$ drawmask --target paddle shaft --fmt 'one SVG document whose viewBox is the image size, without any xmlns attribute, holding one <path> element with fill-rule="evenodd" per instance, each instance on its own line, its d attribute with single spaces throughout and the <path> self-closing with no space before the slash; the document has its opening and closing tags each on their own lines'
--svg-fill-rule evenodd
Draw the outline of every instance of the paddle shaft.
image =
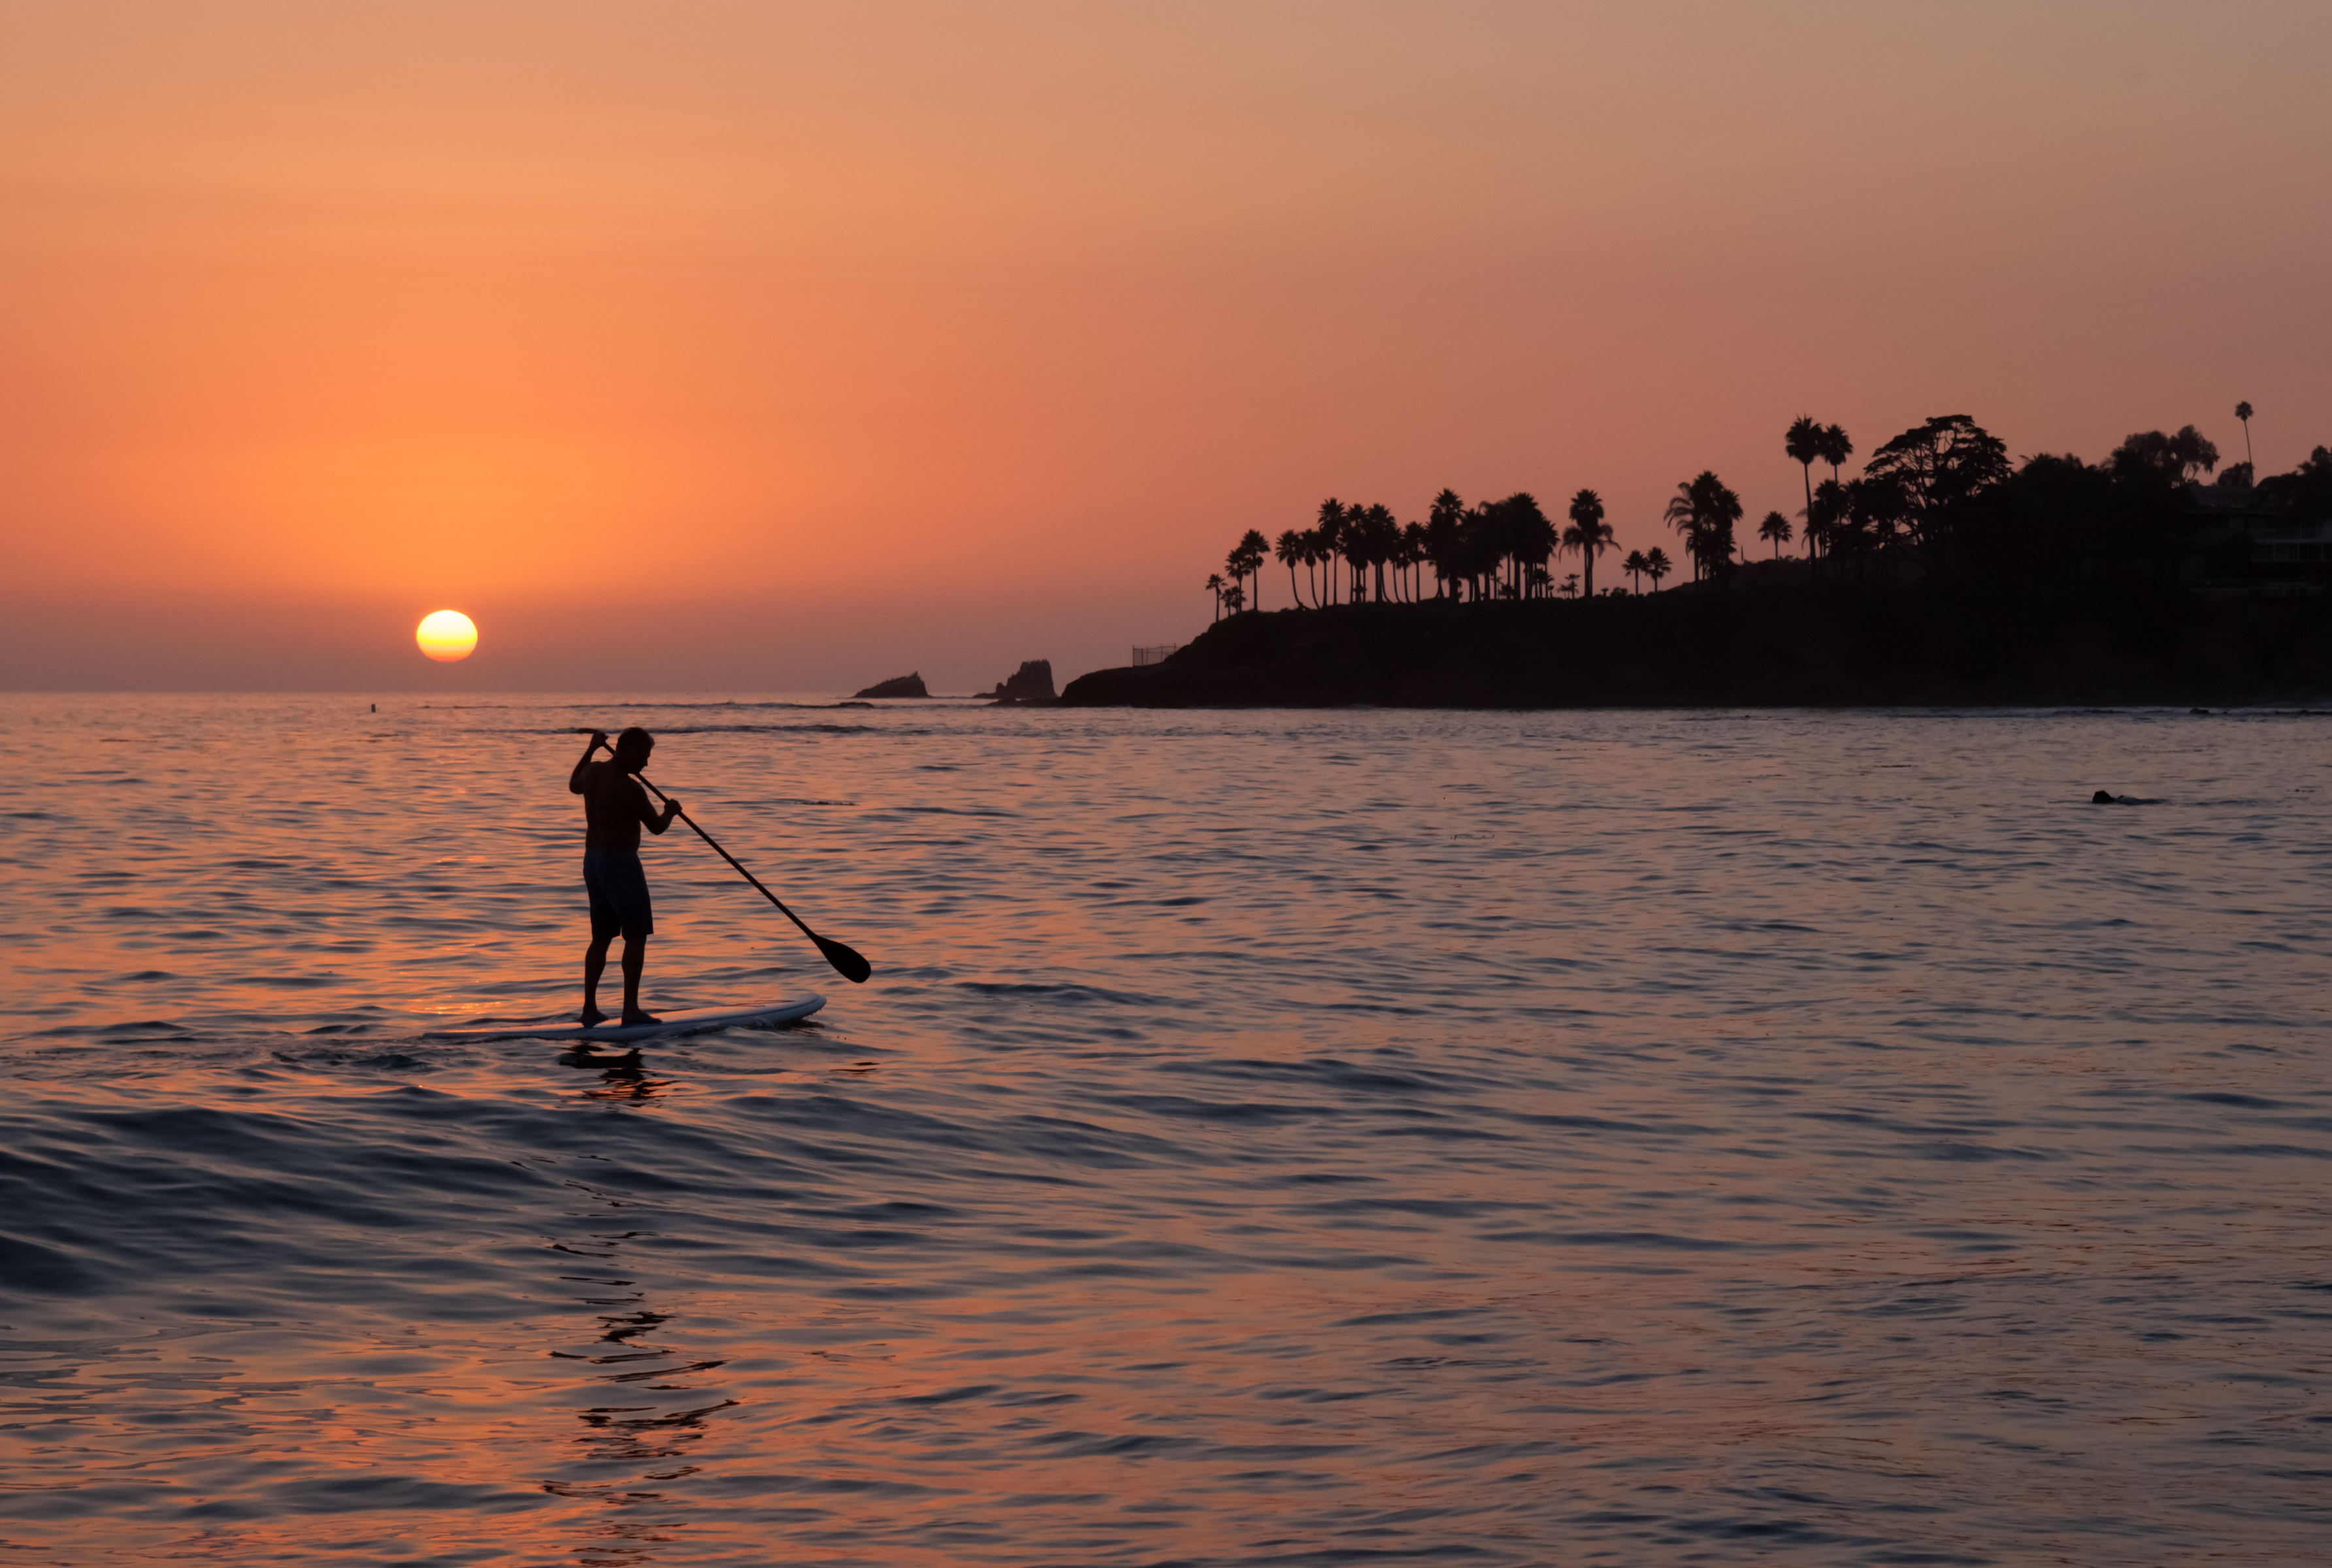
<svg viewBox="0 0 2332 1568">
<path fill-rule="evenodd" d="M 793 912 L 683 810 L 676 815 L 761 894 L 768 901 L 807 934 L 816 940 L 817 935 Z M 635 778 L 661 801 L 670 804 L 669 798 L 642 774 L 634 774 Z"/>
</svg>

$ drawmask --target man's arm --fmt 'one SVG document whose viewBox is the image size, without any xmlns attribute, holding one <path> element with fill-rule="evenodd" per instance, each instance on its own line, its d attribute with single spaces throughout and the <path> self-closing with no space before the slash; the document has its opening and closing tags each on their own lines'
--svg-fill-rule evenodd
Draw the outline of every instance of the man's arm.
<svg viewBox="0 0 2332 1568">
<path fill-rule="evenodd" d="M 584 793 L 585 770 L 598 748 L 606 743 L 606 732 L 594 731 L 580 759 L 570 774 L 569 788 L 571 794 Z"/>
<path fill-rule="evenodd" d="M 667 799 L 660 815 L 651 803 L 648 792 L 644 782 L 638 795 L 640 820 L 652 835 L 662 836 L 681 814 L 681 804 L 676 800 Z"/>
</svg>

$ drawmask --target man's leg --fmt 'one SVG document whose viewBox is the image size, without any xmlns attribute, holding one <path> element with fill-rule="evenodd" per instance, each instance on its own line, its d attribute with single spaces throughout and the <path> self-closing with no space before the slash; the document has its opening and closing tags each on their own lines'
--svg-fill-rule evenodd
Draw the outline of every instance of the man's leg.
<svg viewBox="0 0 2332 1568">
<path fill-rule="evenodd" d="M 587 1028 L 601 1020 L 606 1016 L 599 1009 L 596 1000 L 597 988 L 604 970 L 610 938 L 595 935 L 587 950 L 584 965 L 585 1004 L 579 1021 Z"/>
<path fill-rule="evenodd" d="M 643 972 L 647 938 L 645 934 L 626 934 L 621 963 L 625 987 L 624 1020 L 627 1023 L 654 1020 L 640 1009 L 638 995 Z"/>
</svg>

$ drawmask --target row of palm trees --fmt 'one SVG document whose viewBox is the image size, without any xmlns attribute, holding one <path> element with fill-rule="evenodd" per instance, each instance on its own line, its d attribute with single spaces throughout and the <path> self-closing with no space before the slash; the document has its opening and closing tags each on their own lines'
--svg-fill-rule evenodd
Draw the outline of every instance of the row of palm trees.
<svg viewBox="0 0 2332 1568">
<path fill-rule="evenodd" d="M 1450 489 L 1435 497 L 1425 522 L 1400 523 L 1384 505 L 1348 506 L 1333 498 L 1322 503 L 1312 528 L 1282 531 L 1276 542 L 1250 529 L 1206 586 L 1217 595 L 1217 614 L 1260 604 L 1266 565 L 1274 558 L 1288 569 L 1291 596 L 1298 608 L 1344 603 L 1415 601 L 1430 597 L 1464 602 L 1544 598 L 1594 591 L 1597 558 L 1613 544 L 1603 502 L 1595 491 L 1582 488 L 1570 500 L 1565 527 L 1548 518 L 1528 492 L 1470 506 Z M 1843 427 L 1800 416 L 1784 431 L 1782 451 L 1801 466 L 1806 504 L 1801 513 L 1808 559 L 1864 560 L 1897 547 L 1947 553 L 1958 530 L 1982 525 L 1980 508 L 2018 475 L 2004 444 L 1964 414 L 1933 416 L 1878 446 L 1851 482 L 1842 473 L 1856 448 Z M 1695 581 L 1725 576 L 1748 551 L 1735 539 L 1745 514 L 1741 497 L 1711 470 L 1679 483 L 1661 516 L 1679 537 Z M 2217 467 L 2217 448 L 2191 425 L 2171 434 L 2144 431 L 2128 437 L 2098 473 L 2151 494 L 2193 483 Z M 1631 550 L 1620 565 L 1639 592 L 1648 578 L 1655 592 L 1672 566 L 1664 550 Z M 1788 515 L 1772 510 L 1754 529 L 1774 557 L 1799 534 Z M 2078 459 L 2027 458 L 2021 473 L 2070 472 L 2088 472 Z M 2229 469 L 2251 487 L 2250 402 L 2233 409 L 2245 432 L 2246 461 Z M 1581 571 L 1555 584 L 1552 562 L 1566 550 L 1578 556 Z M 1831 476 L 1817 483 L 1811 475 L 1816 463 L 1828 464 Z"/>
<path fill-rule="evenodd" d="M 1561 552 L 1578 554 L 1588 596 L 1592 596 L 1596 559 L 1613 542 L 1601 500 L 1592 489 L 1579 490 L 1566 507 L 1567 527 L 1553 522 L 1527 492 L 1472 506 L 1446 488 L 1433 500 L 1426 522 L 1400 523 L 1384 504 L 1348 505 L 1333 497 L 1322 502 L 1311 529 L 1284 531 L 1275 541 L 1250 529 L 1227 556 L 1224 574 L 1210 576 L 1206 586 L 1218 596 L 1218 613 L 1261 604 L 1260 577 L 1273 558 L 1288 570 L 1291 596 L 1299 608 L 1345 603 L 1417 602 L 1429 596 L 1426 570 L 1432 572 L 1429 597 L 1467 602 L 1541 598 L 1579 590 L 1579 574 L 1557 588 L 1550 565 Z M 1663 552 L 1633 552 L 1621 569 L 1657 580 L 1669 567 Z"/>
<path fill-rule="evenodd" d="M 1612 545 L 1613 531 L 1597 492 L 1582 488 L 1566 507 L 1567 526 L 1554 523 L 1528 492 L 1471 506 L 1447 488 L 1434 499 L 1426 521 L 1401 523 L 1383 504 L 1347 505 L 1333 497 L 1322 502 L 1311 529 L 1284 531 L 1275 541 L 1249 529 L 1205 585 L 1217 598 L 1217 615 L 1261 605 L 1261 577 L 1272 559 L 1286 568 L 1296 607 L 1370 602 L 1416 602 L 1429 596 L 1425 571 L 1432 569 L 1431 598 L 1468 602 L 1593 593 L 1596 559 Z M 1680 535 L 1696 582 L 1728 570 L 1736 552 L 1735 526 L 1744 515 L 1740 497 L 1709 470 L 1680 483 L 1662 517 Z M 1855 449 L 1843 428 L 1801 416 L 1787 429 L 1784 450 L 1805 469 L 1809 554 L 1827 533 L 1828 512 L 1840 510 L 1838 472 Z M 1674 565 L 1662 548 L 1630 551 L 1620 565 L 1639 592 L 1648 578 L 1655 590 Z M 1782 512 L 1768 512 L 1756 533 L 1777 554 L 1796 532 Z M 1582 570 L 1557 586 L 1549 563 L 1565 551 L 1577 554 Z M 1830 464 L 1834 476 L 1817 492 L 1810 476 L 1817 461 Z"/>
</svg>

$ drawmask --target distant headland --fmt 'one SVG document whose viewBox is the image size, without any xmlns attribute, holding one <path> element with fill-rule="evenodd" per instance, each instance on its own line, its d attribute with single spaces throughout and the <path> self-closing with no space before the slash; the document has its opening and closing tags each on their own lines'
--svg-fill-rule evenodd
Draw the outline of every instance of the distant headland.
<svg viewBox="0 0 2332 1568">
<path fill-rule="evenodd" d="M 1217 624 L 1163 660 L 1082 675 L 1061 696 L 1065 705 L 1384 705 L 1452 706 L 2242 703 L 2332 693 L 2332 451 L 2318 445 L 2298 469 L 2255 483 L 2248 459 L 2218 472 L 2218 451 L 2192 426 L 2132 435 L 2100 464 L 2045 454 L 2012 464 L 2002 444 L 1965 415 L 1937 416 L 1882 445 L 1854 480 L 1840 473 L 1854 447 L 1842 429 L 1802 417 L 1788 428 L 1782 450 L 1802 466 L 1806 503 L 1795 520 L 1770 512 L 1754 531 L 1765 560 L 1738 544 L 1739 496 L 1711 471 L 1681 483 L 1666 508 L 1691 581 L 1660 590 L 1674 563 L 1657 547 L 1617 562 L 1630 586 L 1595 590 L 1596 563 L 1612 537 L 1597 492 L 1577 491 L 1558 526 L 1528 492 L 1472 506 L 1445 489 L 1423 522 L 1399 523 L 1388 508 L 1324 502 L 1313 526 L 1270 540 L 1250 530 L 1206 586 L 1217 595 Z M 1293 608 L 1258 613 L 1268 561 L 1285 567 Z M 1581 569 L 1557 583 L 1553 565 L 1568 553 Z M 1804 558 L 1779 553 L 1802 536 Z"/>
</svg>

